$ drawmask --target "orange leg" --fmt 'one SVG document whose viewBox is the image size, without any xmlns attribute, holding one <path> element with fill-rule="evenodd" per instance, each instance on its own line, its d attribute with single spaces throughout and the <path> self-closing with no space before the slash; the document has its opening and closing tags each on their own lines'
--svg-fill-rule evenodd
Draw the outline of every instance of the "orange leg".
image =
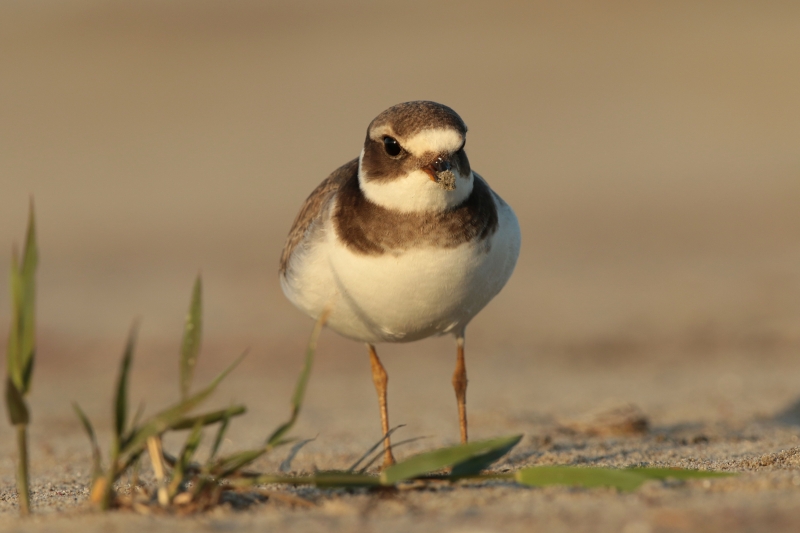
<svg viewBox="0 0 800 533">
<path fill-rule="evenodd" d="M 388 435 L 389 429 L 389 424 L 387 402 L 387 390 L 388 376 L 378 357 L 373 345 L 368 344 L 370 356 L 373 380 L 378 396 L 383 434 L 386 435 L 384 442 L 384 468 L 394 464 L 395 460 L 392 453 L 390 439 Z"/>
<path fill-rule="evenodd" d="M 464 355 L 464 337 L 463 333 L 456 337 L 457 345 L 457 362 L 452 381 L 456 396 L 458 407 L 461 438 L 461 443 L 467 443 L 468 439 L 467 426 L 466 403 L 466 392 L 468 380 L 467 379 Z"/>
</svg>

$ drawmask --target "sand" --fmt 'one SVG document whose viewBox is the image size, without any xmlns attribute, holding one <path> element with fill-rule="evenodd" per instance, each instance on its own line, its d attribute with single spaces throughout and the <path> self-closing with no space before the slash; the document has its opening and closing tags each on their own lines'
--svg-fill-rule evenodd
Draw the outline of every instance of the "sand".
<svg viewBox="0 0 800 533">
<path fill-rule="evenodd" d="M 800 214 L 800 92 L 798 6 L 758 2 L 642 4 L 638 2 L 419 3 L 319 2 L 41 2 L 0 5 L 0 252 L 22 239 L 29 195 L 35 196 L 42 260 L 39 275 L 39 354 L 30 405 L 34 519 L 16 519 L 12 432 L 0 423 L 0 530 L 93 531 L 273 529 L 351 531 L 796 531 L 800 525 Z M 312 324 L 284 299 L 277 282 L 277 262 L 285 235 L 302 200 L 326 174 L 358 154 L 368 121 L 394 102 L 425 98 L 456 108 L 470 127 L 467 149 L 472 166 L 517 210 L 524 244 L 517 270 L 505 290 L 471 324 L 467 335 L 468 405 L 472 438 L 524 433 L 524 439 L 496 468 L 513 469 L 535 464 L 668 465 L 739 472 L 733 478 L 647 484 L 634 493 L 563 488 L 527 489 L 501 483 L 402 490 L 392 495 L 299 490 L 314 506 L 302 508 L 277 499 L 189 518 L 90 513 L 86 509 L 91 451 L 69 403 L 77 400 L 96 422 L 101 442 L 109 441 L 111 390 L 126 331 L 135 317 L 143 318 L 131 394 L 151 411 L 177 398 L 177 351 L 193 277 L 201 270 L 205 286 L 205 341 L 197 375 L 202 383 L 248 347 L 249 356 L 214 398 L 214 407 L 241 401 L 249 407 L 223 446 L 227 452 L 255 446 L 288 415 L 288 401 Z M 345 467 L 381 436 L 378 412 L 364 347 L 325 332 L 295 436 L 312 439 L 291 462 L 292 471 Z M 400 438 L 427 437 L 397 451 L 400 457 L 458 441 L 458 425 L 450 378 L 455 360 L 454 343 L 446 338 L 378 348 L 389 375 L 390 415 Z M 603 412 L 632 407 L 649 422 L 643 434 L 614 434 Z M 8 330 L 8 287 L 0 282 L 0 331 Z M 281 449 L 255 466 L 274 472 L 289 452 Z M 7 260 L 0 259 L 0 279 L 7 279 Z"/>
</svg>

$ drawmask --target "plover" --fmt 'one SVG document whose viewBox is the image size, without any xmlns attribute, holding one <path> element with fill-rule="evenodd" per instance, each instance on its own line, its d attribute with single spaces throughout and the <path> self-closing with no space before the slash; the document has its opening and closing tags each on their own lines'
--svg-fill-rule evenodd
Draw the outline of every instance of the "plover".
<svg viewBox="0 0 800 533">
<path fill-rule="evenodd" d="M 464 149 L 468 128 L 456 112 L 444 105 L 425 100 L 398 104 L 382 112 L 370 123 L 360 156 L 337 169 L 320 184 L 305 201 L 289 233 L 280 261 L 280 282 L 285 295 L 298 308 L 315 319 L 328 312 L 327 326 L 345 337 L 366 343 L 379 402 L 384 441 L 384 465 L 394 463 L 388 432 L 387 375 L 374 347 L 379 342 L 412 342 L 434 335 L 453 334 L 457 347 L 456 366 L 452 381 L 457 399 L 461 441 L 467 443 L 466 389 L 467 381 L 464 357 L 464 335 L 467 324 L 505 286 L 516 264 L 520 247 L 520 229 L 514 212 L 471 167 Z"/>
</svg>

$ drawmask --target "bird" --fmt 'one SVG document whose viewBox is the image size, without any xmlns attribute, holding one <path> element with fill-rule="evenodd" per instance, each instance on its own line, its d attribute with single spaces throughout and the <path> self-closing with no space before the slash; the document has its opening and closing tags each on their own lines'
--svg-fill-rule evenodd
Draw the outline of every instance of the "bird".
<svg viewBox="0 0 800 533">
<path fill-rule="evenodd" d="M 468 443 L 466 400 L 465 330 L 470 321 L 499 293 L 511 276 L 519 255 L 521 240 L 519 223 L 513 210 L 470 165 L 465 149 L 467 125 L 451 107 L 431 101 L 410 101 L 387 108 L 370 122 L 360 155 L 335 170 L 311 192 L 294 220 L 280 258 L 279 273 L 282 290 L 290 302 L 315 320 L 326 314 L 326 326 L 344 337 L 366 344 L 379 405 L 383 437 L 384 468 L 396 463 L 391 447 L 387 399 L 388 376 L 374 345 L 381 343 L 406 343 L 437 335 L 453 335 L 456 343 L 456 365 L 452 380 L 457 402 L 461 443 Z"/>
</svg>

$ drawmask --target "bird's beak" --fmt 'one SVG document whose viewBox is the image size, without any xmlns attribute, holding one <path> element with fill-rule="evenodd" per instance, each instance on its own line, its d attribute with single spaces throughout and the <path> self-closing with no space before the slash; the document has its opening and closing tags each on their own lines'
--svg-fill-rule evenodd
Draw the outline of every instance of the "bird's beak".
<svg viewBox="0 0 800 533">
<path fill-rule="evenodd" d="M 423 167 L 422 170 L 426 172 L 432 181 L 436 183 L 446 190 L 455 190 L 455 176 L 451 169 L 450 161 L 440 156 L 431 163 Z"/>
</svg>

